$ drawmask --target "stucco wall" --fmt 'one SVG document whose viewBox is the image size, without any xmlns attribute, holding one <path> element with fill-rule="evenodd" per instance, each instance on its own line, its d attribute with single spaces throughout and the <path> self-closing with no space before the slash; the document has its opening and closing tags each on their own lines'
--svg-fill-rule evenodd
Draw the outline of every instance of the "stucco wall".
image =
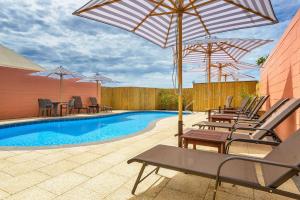
<svg viewBox="0 0 300 200">
<path fill-rule="evenodd" d="M 48 98 L 54 101 L 59 101 L 59 81 L 54 79 L 43 77 L 30 76 L 29 74 L 33 72 L 33 71 L 17 69 L 10 68 L 0 67 L 0 119 L 6 119 L 28 117 L 37 116 L 38 110 L 38 105 L 37 98 Z M 63 101 L 68 101 L 71 97 L 76 95 L 81 96 L 84 104 L 88 105 L 88 97 L 92 96 L 96 96 L 96 83 L 79 83 L 73 79 L 68 80 L 64 80 L 63 85 L 64 90 Z"/>
<path fill-rule="evenodd" d="M 288 27 L 278 43 L 269 56 L 261 71 L 260 88 L 261 94 L 269 94 L 270 98 L 266 105 L 267 109 L 272 105 L 278 100 L 284 97 L 300 98 L 300 10 L 298 10 L 297 14 L 290 23 Z M 300 113 L 298 108 L 298 112 L 289 118 L 278 128 L 278 132 L 280 132 L 280 137 L 283 139 L 287 138 L 294 131 L 300 126 Z"/>
</svg>

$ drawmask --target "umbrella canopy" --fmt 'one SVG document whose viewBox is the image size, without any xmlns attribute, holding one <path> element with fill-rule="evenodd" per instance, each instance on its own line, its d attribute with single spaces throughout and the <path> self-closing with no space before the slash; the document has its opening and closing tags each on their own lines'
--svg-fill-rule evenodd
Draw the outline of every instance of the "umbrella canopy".
<svg viewBox="0 0 300 200">
<path fill-rule="evenodd" d="M 36 72 L 31 74 L 33 76 L 42 76 L 51 78 L 58 79 L 60 80 L 59 89 L 59 101 L 62 102 L 63 84 L 63 79 L 81 78 L 83 76 L 75 72 L 70 71 L 65 68 L 61 66 L 60 67 L 50 70 L 48 70 L 40 72 Z"/>
<path fill-rule="evenodd" d="M 231 78 L 235 81 L 238 81 L 240 77 L 241 78 L 256 78 L 254 77 L 240 72 L 243 70 L 249 70 L 253 69 L 256 70 L 260 67 L 256 65 L 243 62 L 216 62 L 211 64 L 212 69 L 211 72 L 211 78 L 213 78 L 217 77 L 219 84 L 218 88 L 219 92 L 219 106 L 221 106 L 221 100 L 222 94 L 221 85 L 222 77 L 224 77 L 225 82 L 229 79 L 227 78 Z M 188 72 L 199 72 L 203 74 L 204 75 L 206 75 L 208 69 L 206 68 L 204 63 L 203 63 L 197 68 L 193 68 Z"/>
<path fill-rule="evenodd" d="M 278 22 L 273 10 L 270 0 L 242 0 L 168 0 L 91 0 L 91 1 L 73 13 L 73 14 L 90 19 L 112 25 L 134 33 L 162 47 L 168 47 L 173 45 L 177 45 L 177 53 L 178 107 L 178 135 L 180 136 L 183 131 L 183 122 L 182 115 L 183 111 L 182 84 L 182 42 L 187 41 L 211 34 L 238 29 L 273 24 Z M 178 145 L 183 146 L 180 137 L 178 137 Z"/>
<path fill-rule="evenodd" d="M 95 73 L 93 76 L 85 77 L 78 81 L 79 82 L 95 82 L 96 84 L 96 95 L 98 102 L 99 100 L 99 82 L 100 84 L 113 83 L 117 83 L 117 81 L 112 80 L 112 79 L 102 75 L 99 73 Z"/>
<path fill-rule="evenodd" d="M 188 41 L 212 34 L 239 29 L 252 27 L 272 24 L 278 22 L 273 10 L 270 0 L 242 0 L 244 1 L 236 0 L 93 0 L 74 12 L 74 14 L 80 16 L 105 23 L 122 28 L 128 31 L 133 32 L 142 37 L 162 47 L 169 47 L 176 44 L 177 37 L 178 15 L 182 14 L 182 37 L 183 41 Z"/>
<path fill-rule="evenodd" d="M 259 69 L 259 66 L 257 65 L 239 61 L 240 62 L 216 62 L 211 64 L 212 69 L 211 70 L 211 78 L 218 77 L 218 83 L 219 81 L 220 83 L 222 75 L 223 77 L 227 75 L 229 76 L 227 77 L 231 77 L 250 78 L 255 78 L 255 77 L 247 75 L 241 71 L 248 70 L 255 70 Z M 198 72 L 202 74 L 204 77 L 207 73 L 207 69 L 204 62 L 199 67 L 193 68 L 187 71 L 188 72 Z M 237 80 L 237 79 L 238 78 L 234 79 Z"/>
<path fill-rule="evenodd" d="M 254 49 L 266 44 L 273 40 L 249 39 L 228 38 L 224 38 L 210 37 L 210 36 L 204 39 L 195 41 L 185 45 L 183 55 L 183 62 L 188 63 L 207 63 L 208 88 L 208 94 L 210 94 L 211 88 L 210 89 L 211 75 L 211 67 L 213 62 L 226 62 L 237 63 L 245 55 L 250 52 Z M 210 108 L 210 98 L 208 98 L 208 108 Z"/>
<path fill-rule="evenodd" d="M 252 39 L 227 38 L 226 38 L 208 37 L 201 40 L 194 41 L 185 45 L 183 55 L 183 63 L 208 63 L 210 58 L 210 62 L 213 63 L 219 62 L 223 63 L 225 62 L 238 63 L 239 60 L 248 53 L 255 49 L 268 43 L 272 42 L 272 40 Z"/>
</svg>

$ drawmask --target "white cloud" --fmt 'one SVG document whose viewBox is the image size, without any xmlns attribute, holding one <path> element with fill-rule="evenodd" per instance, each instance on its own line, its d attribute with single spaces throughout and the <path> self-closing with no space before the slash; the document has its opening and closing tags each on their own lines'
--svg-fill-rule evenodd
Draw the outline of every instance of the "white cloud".
<svg viewBox="0 0 300 200">
<path fill-rule="evenodd" d="M 72 15 L 72 12 L 86 3 L 86 0 L 28 0 L 24 1 L 10 0 L 0 1 L 0 42 L 10 48 L 32 59 L 37 63 L 45 67 L 54 67 L 60 65 L 66 66 L 71 70 L 78 71 L 83 73 L 100 72 L 117 80 L 123 85 L 153 87 L 172 87 L 172 69 L 173 65 L 172 52 L 170 49 L 163 49 L 131 33 L 106 25 L 88 20 Z M 287 25 L 296 7 L 300 6 L 300 0 L 292 0 L 287 3 L 285 0 L 273 0 L 274 8 L 282 22 L 274 26 L 262 27 L 225 33 L 219 35 L 223 37 L 232 37 L 247 38 L 250 34 L 252 38 L 272 39 L 276 41 L 271 44 L 254 51 L 245 58 L 246 61 L 253 63 L 259 56 L 268 54 L 275 44 Z M 184 73 L 184 86 L 191 86 L 192 81 L 204 81 L 206 78 L 196 73 Z"/>
</svg>

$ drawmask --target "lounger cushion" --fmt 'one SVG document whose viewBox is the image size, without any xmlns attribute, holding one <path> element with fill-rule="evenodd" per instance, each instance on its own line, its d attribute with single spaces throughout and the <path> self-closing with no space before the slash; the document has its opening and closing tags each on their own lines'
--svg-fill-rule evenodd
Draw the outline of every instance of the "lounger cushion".
<svg viewBox="0 0 300 200">
<path fill-rule="evenodd" d="M 158 145 L 147 151 L 129 160 L 128 163 L 135 162 L 146 163 L 150 165 L 159 166 L 165 168 L 188 173 L 210 178 L 215 178 L 219 164 L 227 158 L 231 157 L 231 155 L 220 154 L 216 153 L 196 150 L 186 149 L 175 147 L 163 145 Z M 257 185 L 258 183 L 254 164 L 249 162 L 244 161 L 240 161 L 234 160 L 235 161 L 230 161 L 226 164 L 221 172 L 221 181 L 228 181 L 232 183 L 238 183 L 241 185 Z"/>
</svg>

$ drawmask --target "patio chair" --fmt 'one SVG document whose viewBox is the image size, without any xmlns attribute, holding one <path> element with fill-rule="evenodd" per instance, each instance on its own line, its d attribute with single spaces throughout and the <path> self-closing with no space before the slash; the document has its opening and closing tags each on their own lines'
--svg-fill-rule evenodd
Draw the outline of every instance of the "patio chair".
<svg viewBox="0 0 300 200">
<path fill-rule="evenodd" d="M 249 119 L 251 120 L 259 117 L 258 114 L 259 111 L 263 105 L 269 97 L 270 96 L 263 96 L 259 98 L 258 99 L 253 105 L 255 105 L 250 107 L 252 108 L 249 112 L 236 114 L 217 114 L 211 115 L 209 120 L 214 122 L 217 121 L 224 121 L 231 122 L 232 120 L 236 121 L 242 119 L 249 120 Z"/>
<path fill-rule="evenodd" d="M 94 97 L 89 97 L 90 103 L 92 103 L 88 106 L 90 111 L 98 113 L 99 111 L 99 105 L 96 98 Z"/>
<path fill-rule="evenodd" d="M 260 144 L 271 145 L 275 146 L 279 144 L 281 140 L 275 130 L 281 123 L 297 110 L 300 106 L 300 99 L 293 98 L 289 100 L 283 105 L 271 116 L 259 127 L 244 127 L 234 126 L 230 132 L 210 130 L 196 130 L 200 134 L 205 133 L 210 134 L 208 133 L 213 133 L 224 134 L 229 135 L 227 139 L 228 141 L 226 148 L 227 153 L 232 143 L 236 142 L 240 142 Z M 254 131 L 253 133 L 245 134 L 237 133 L 235 132 L 239 130 L 245 130 Z"/>
<path fill-rule="evenodd" d="M 253 127 L 253 128 L 261 126 L 265 121 L 285 103 L 290 99 L 288 98 L 283 98 L 285 99 L 278 100 L 270 109 L 257 119 L 242 119 L 244 118 L 239 119 L 234 123 L 213 122 L 207 121 L 202 121 L 192 125 L 194 126 L 198 126 L 200 130 L 201 128 L 205 129 L 205 127 L 214 128 L 212 129 L 219 128 L 226 128 L 230 130 L 234 127 L 236 127 L 238 126 L 241 130 L 244 126 L 247 130 L 249 127 Z"/>
<path fill-rule="evenodd" d="M 300 130 L 299 130 L 275 148 L 263 158 L 256 158 L 245 156 L 241 156 L 213 153 L 215 152 L 198 151 L 176 147 L 163 145 L 158 145 L 142 153 L 127 161 L 128 164 L 135 162 L 142 163 L 142 166 L 132 190 L 132 194 L 134 194 L 139 184 L 154 172 L 158 174 L 159 168 L 163 168 L 185 173 L 213 179 L 215 179 L 215 185 L 213 199 L 215 200 L 219 185 L 224 182 L 280 195 L 291 198 L 300 199 L 300 195 L 298 194 L 283 190 L 278 188 L 284 183 L 300 172 L 300 153 Z M 157 167 L 142 178 L 143 172 L 148 165 Z M 264 184 L 260 183 L 258 176 L 262 176 Z M 255 168 L 259 165 L 261 168 L 261 173 Z"/>
<path fill-rule="evenodd" d="M 53 108 L 51 101 L 49 103 L 49 100 L 45 99 L 43 99 L 39 98 L 38 101 L 39 110 L 38 111 L 38 116 L 45 116 L 46 113 L 46 116 L 51 116 L 52 112 L 52 106 Z"/>
<path fill-rule="evenodd" d="M 74 109 L 78 111 L 78 115 L 81 111 L 82 110 L 86 110 L 87 114 L 88 112 L 89 111 L 87 107 L 84 107 L 80 96 L 74 96 L 72 97 L 74 100 Z"/>
<path fill-rule="evenodd" d="M 68 102 L 67 104 L 63 104 L 61 108 L 61 109 L 66 111 L 64 112 L 67 114 L 72 114 L 73 112 L 73 111 L 75 104 L 75 99 L 73 98 L 71 98 Z"/>
</svg>

